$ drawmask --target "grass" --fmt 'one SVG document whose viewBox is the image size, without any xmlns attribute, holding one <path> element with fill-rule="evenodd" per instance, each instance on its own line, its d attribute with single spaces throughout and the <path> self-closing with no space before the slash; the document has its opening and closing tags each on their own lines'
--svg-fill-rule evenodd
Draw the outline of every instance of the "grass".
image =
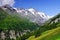
<svg viewBox="0 0 60 40">
<path fill-rule="evenodd" d="M 27 39 L 27 40 L 31 40 L 35 39 L 35 36 L 32 36 Z"/>
<path fill-rule="evenodd" d="M 42 35 L 36 38 L 32 39 L 34 37 L 32 36 L 26 40 L 31 40 L 29 39 L 34 40 L 60 40 L 60 27 L 53 29 L 42 33 Z"/>
</svg>

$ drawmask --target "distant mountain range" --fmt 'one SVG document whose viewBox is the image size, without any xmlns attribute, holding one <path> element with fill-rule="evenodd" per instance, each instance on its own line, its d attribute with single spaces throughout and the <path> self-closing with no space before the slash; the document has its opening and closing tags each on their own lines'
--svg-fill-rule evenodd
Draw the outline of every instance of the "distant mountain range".
<svg viewBox="0 0 60 40">
<path fill-rule="evenodd" d="M 0 7 L 9 13 L 12 14 L 12 13 L 16 13 L 21 16 L 26 18 L 33 22 L 40 24 L 44 23 L 46 21 L 52 17 L 45 14 L 42 12 L 40 12 L 32 8 L 28 9 L 20 8 L 14 8 L 8 5 L 5 5 Z"/>
</svg>

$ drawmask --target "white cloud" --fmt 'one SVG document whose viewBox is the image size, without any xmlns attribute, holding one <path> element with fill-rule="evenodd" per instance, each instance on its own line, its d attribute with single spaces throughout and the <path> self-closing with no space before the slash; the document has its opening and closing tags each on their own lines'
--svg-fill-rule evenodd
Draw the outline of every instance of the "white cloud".
<svg viewBox="0 0 60 40">
<path fill-rule="evenodd" d="M 8 4 L 8 5 L 13 6 L 15 2 L 14 0 L 0 0 L 0 6 Z"/>
</svg>

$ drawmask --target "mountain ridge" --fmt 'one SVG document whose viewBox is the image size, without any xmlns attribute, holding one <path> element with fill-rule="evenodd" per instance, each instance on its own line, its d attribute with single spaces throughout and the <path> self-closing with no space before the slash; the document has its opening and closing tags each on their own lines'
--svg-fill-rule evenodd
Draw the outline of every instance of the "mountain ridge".
<svg viewBox="0 0 60 40">
<path fill-rule="evenodd" d="M 7 9 L 7 12 L 11 13 L 15 13 L 19 15 L 28 19 L 33 22 L 40 24 L 42 24 L 49 19 L 51 18 L 53 18 L 47 15 L 42 12 L 40 12 L 36 10 L 33 8 L 26 9 L 22 8 L 14 8 L 8 5 L 5 5 L 1 7 L 6 11 Z"/>
</svg>

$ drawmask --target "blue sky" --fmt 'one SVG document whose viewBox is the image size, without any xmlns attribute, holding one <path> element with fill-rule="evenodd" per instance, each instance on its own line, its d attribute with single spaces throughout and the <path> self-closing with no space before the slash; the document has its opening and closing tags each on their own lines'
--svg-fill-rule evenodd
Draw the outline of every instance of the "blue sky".
<svg viewBox="0 0 60 40">
<path fill-rule="evenodd" d="M 59 13 L 60 13 L 60 0 L 15 0 L 15 2 L 14 7 L 21 8 L 33 8 L 39 11 L 43 12 L 48 15 L 51 16 L 53 16 Z"/>
</svg>

